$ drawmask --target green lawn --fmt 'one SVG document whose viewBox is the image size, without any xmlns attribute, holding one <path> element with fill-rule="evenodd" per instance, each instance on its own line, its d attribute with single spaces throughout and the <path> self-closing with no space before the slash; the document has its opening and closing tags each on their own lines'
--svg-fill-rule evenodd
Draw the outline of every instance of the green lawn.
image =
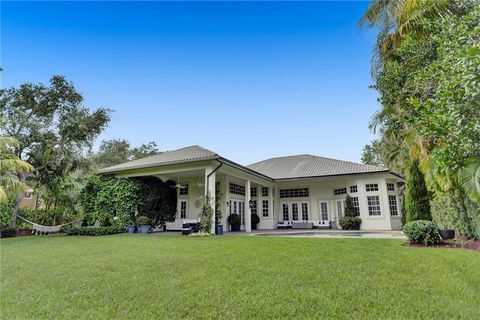
<svg viewBox="0 0 480 320">
<path fill-rule="evenodd" d="M 177 236 L 147 236 L 122 234 L 102 237 L 77 237 L 55 236 L 1 239 L 1 318 L 65 318 L 70 319 L 131 318 L 333 318 L 397 318 L 480 319 L 480 256 L 478 252 L 464 250 L 415 248 L 404 247 L 401 240 L 367 239 L 333 239 L 229 236 L 209 238 L 193 238 Z"/>
</svg>

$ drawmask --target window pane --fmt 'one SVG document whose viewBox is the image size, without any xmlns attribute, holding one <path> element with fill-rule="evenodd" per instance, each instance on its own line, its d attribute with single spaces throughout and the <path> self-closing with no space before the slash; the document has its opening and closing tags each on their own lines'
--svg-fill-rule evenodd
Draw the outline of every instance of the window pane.
<svg viewBox="0 0 480 320">
<path fill-rule="evenodd" d="M 262 213 L 263 217 L 268 217 L 269 215 L 269 201 L 267 200 L 263 200 L 262 207 Z"/>
<path fill-rule="evenodd" d="M 390 214 L 393 216 L 398 216 L 398 210 L 397 201 L 397 197 L 392 195 L 389 195 L 388 198 L 389 198 L 389 202 Z"/>
<path fill-rule="evenodd" d="M 292 220 L 296 221 L 297 219 L 298 221 L 298 205 L 297 203 L 293 203 L 292 206 Z"/>
<path fill-rule="evenodd" d="M 380 206 L 379 196 L 368 196 L 367 198 L 369 214 L 371 216 L 379 216 L 381 215 L 381 211 Z"/>
<path fill-rule="evenodd" d="M 321 202 L 320 204 L 321 214 L 321 218 L 324 222 L 325 221 L 329 220 L 328 215 L 328 207 L 327 202 Z"/>
</svg>

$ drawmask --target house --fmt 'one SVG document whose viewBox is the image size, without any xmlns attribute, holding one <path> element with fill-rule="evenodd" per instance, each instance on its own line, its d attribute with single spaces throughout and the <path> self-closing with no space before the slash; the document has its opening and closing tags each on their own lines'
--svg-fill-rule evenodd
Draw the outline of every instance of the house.
<svg viewBox="0 0 480 320">
<path fill-rule="evenodd" d="M 34 193 L 34 191 L 32 188 L 28 188 L 26 193 L 24 195 L 20 202 L 20 208 L 22 208 L 35 209 L 37 204 L 37 197 Z"/>
<path fill-rule="evenodd" d="M 191 146 L 101 169 L 101 174 L 113 174 L 118 177 L 156 176 L 164 181 L 170 179 L 178 182 L 178 208 L 176 220 L 166 226 L 170 230 L 180 230 L 183 222 L 187 220 L 197 219 L 206 195 L 221 197 L 222 224 L 228 227 L 227 216 L 233 213 L 239 214 L 241 218 L 241 229 L 247 232 L 251 231 L 251 213 L 255 213 L 261 218 L 257 229 L 275 229 L 281 227 L 326 227 L 339 228 L 339 221 L 344 215 L 345 199 L 347 194 L 352 197 L 356 212 L 362 219 L 361 230 L 392 230 L 401 228 L 401 212 L 398 189 L 403 180 L 399 175 L 386 168 L 326 158 L 307 154 L 272 158 L 245 166 L 236 163 L 200 146 Z"/>
</svg>

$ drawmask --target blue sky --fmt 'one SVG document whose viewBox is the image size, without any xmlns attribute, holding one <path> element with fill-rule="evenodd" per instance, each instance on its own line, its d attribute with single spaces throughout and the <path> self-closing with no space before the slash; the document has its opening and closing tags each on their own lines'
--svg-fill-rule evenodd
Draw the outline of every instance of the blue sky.
<svg viewBox="0 0 480 320">
<path fill-rule="evenodd" d="M 47 82 L 52 74 L 65 75 L 85 97 L 85 106 L 113 108 L 112 122 L 99 139 L 126 138 L 134 145 L 155 140 L 162 151 L 190 145 L 199 144 L 239 163 L 247 164 L 274 156 L 308 153 L 359 162 L 362 146 L 375 137 L 368 128 L 369 118 L 377 110 L 376 93 L 367 87 L 372 83 L 369 72 L 372 45 L 375 41 L 375 32 L 358 29 L 357 22 L 369 3 L 360 1 L 284 3 L 260 2 L 200 3 L 128 2 L 1 2 L 1 45 L 2 87 L 17 86 L 24 82 Z"/>
</svg>

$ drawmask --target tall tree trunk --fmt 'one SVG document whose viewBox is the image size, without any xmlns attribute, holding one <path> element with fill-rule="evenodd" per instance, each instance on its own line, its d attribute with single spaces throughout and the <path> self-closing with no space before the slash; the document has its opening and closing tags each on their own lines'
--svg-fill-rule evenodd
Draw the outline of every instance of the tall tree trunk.
<svg viewBox="0 0 480 320">
<path fill-rule="evenodd" d="M 12 211 L 12 220 L 10 225 L 13 227 L 16 227 L 17 214 L 19 210 L 22 199 L 23 201 L 24 195 L 25 194 L 17 194 L 16 197 L 16 203 Z M 19 181 L 25 184 L 26 183 L 26 179 L 27 177 L 25 173 L 19 171 L 18 176 Z"/>
</svg>

